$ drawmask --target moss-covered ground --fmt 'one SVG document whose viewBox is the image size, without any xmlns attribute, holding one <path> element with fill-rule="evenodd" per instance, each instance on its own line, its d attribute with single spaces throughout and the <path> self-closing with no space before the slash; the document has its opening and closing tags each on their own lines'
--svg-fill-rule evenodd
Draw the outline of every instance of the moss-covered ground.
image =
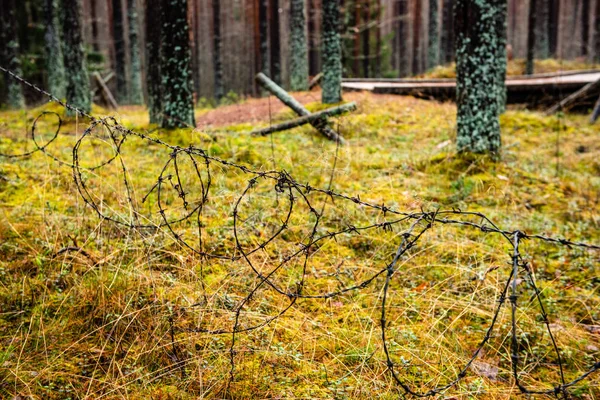
<svg viewBox="0 0 600 400">
<path fill-rule="evenodd" d="M 39 152 L 27 158 L 0 158 L 0 397 L 44 399 L 347 398 L 398 398 L 401 392 L 390 376 L 382 349 L 380 322 L 383 275 L 366 288 L 329 299 L 298 300 L 286 313 L 263 328 L 236 335 L 234 378 L 228 391 L 231 336 L 200 333 L 201 329 L 231 329 L 235 308 L 258 280 L 244 261 L 204 260 L 176 241 L 169 229 L 135 230 L 102 220 L 83 202 L 74 185 L 71 168 Z M 460 157 L 455 153 L 455 105 L 402 97 L 353 94 L 346 97 L 358 101 L 358 110 L 334 121 L 350 144 L 339 149 L 306 126 L 264 138 L 248 136 L 249 124 L 201 130 L 159 131 L 148 125 L 145 110 L 131 107 L 114 114 L 124 125 L 181 146 L 195 144 L 215 156 L 261 170 L 285 170 L 298 181 L 325 188 L 347 194 L 404 211 L 457 209 L 483 212 L 500 227 L 600 244 L 600 127 L 589 125 L 586 115 L 543 116 L 535 112 L 509 110 L 501 118 L 503 152 L 499 161 Z M 420 391 L 452 380 L 483 338 L 510 270 L 510 244 L 502 237 L 470 228 L 436 225 L 401 259 L 388 294 L 387 342 L 400 377 Z M 533 269 L 563 359 L 566 379 L 574 379 L 600 359 L 600 253 L 526 240 L 520 250 Z M 389 262 L 408 224 L 403 222 L 390 232 L 379 229 L 347 234 L 320 244 L 308 258 L 305 292 L 327 292 L 362 281 Z M 491 338 L 463 381 L 438 398 L 513 398 L 519 394 L 510 371 L 510 306 L 503 306 Z M 518 328 L 521 380 L 530 387 L 546 390 L 559 382 L 558 364 L 531 288 L 523 278 L 519 282 Z M 236 253 L 231 210 L 251 178 L 239 170 L 212 165 L 213 187 L 201 221 L 204 250 L 228 255 Z M 171 154 L 167 149 L 130 137 L 121 150 L 139 209 L 150 224 L 159 220 L 155 190 L 142 205 L 141 198 L 151 189 Z M 250 246 L 267 238 L 284 218 L 288 199 L 262 179 L 239 207 L 241 246 Z M 118 162 L 84 174 L 90 191 L 107 215 L 127 220 L 131 217 Z M 320 233 L 384 221 L 385 216 L 367 208 L 312 192 L 307 195 L 314 206 L 324 210 Z M 300 205 L 292 214 L 287 231 L 251 259 L 260 271 L 267 271 L 307 237 L 313 217 Z M 31 151 L 30 125 L 42 109 L 62 110 L 50 104 L 38 109 L 0 113 L 0 154 Z M 240 313 L 241 326 L 249 326 L 279 313 L 290 300 L 263 286 Z M 72 147 L 88 124 L 70 118 L 47 150 L 65 163 L 72 163 Z M 94 166 L 112 154 L 110 145 L 98 139 L 81 147 L 80 158 L 84 166 Z M 600 375 L 594 374 L 570 390 L 575 398 L 592 399 L 600 397 Z M 280 286 L 292 289 L 299 280 L 299 260 L 273 275 Z M 58 120 L 50 114 L 40 120 L 36 134 L 42 144 L 50 138 Z M 190 201 L 200 198 L 188 165 L 179 167 Z M 175 227 L 191 243 L 198 243 L 197 227 L 186 221 Z M 181 215 L 175 191 L 165 191 L 165 202 L 168 215 Z M 274 120 L 289 119 L 290 113 L 279 113 Z"/>
</svg>

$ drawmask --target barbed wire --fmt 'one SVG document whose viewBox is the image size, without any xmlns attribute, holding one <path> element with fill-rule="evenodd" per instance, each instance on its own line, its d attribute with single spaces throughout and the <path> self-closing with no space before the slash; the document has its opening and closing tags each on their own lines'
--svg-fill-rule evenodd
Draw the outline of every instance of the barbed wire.
<svg viewBox="0 0 600 400">
<path fill-rule="evenodd" d="M 78 116 L 89 119 L 89 124 L 72 148 L 72 161 L 62 160 L 47 150 L 60 134 L 62 123 L 59 113 L 44 111 L 33 120 L 31 131 L 34 150 L 16 154 L 0 154 L 3 158 L 24 158 L 40 152 L 72 170 L 73 181 L 80 196 L 101 220 L 142 231 L 165 228 L 178 243 L 201 258 L 245 262 L 257 279 L 248 293 L 233 308 L 233 325 L 231 329 L 181 328 L 188 331 L 213 335 L 230 335 L 229 357 L 230 369 L 225 391 L 229 392 L 236 373 L 236 342 L 238 335 L 265 327 L 282 316 L 301 299 L 330 299 L 367 288 L 379 279 L 383 280 L 381 301 L 380 335 L 387 366 L 394 381 L 406 394 L 418 397 L 433 397 L 456 385 L 467 376 L 469 370 L 492 337 L 503 305 L 509 300 L 511 313 L 511 355 L 512 375 L 518 389 L 525 394 L 551 394 L 567 398 L 569 389 L 587 378 L 600 368 L 600 362 L 593 363 L 584 373 L 568 382 L 565 377 L 564 363 L 530 265 L 519 252 L 522 244 L 526 240 L 593 251 L 600 251 L 600 245 L 519 230 L 502 229 L 483 213 L 456 209 L 408 212 L 332 190 L 334 167 L 327 189 L 296 181 L 288 171 L 259 170 L 209 154 L 207 150 L 193 145 L 182 147 L 125 127 L 112 117 L 96 117 L 73 106 L 0 66 L 8 76 L 46 96 Z M 466 363 L 452 379 L 424 391 L 418 391 L 401 378 L 387 334 L 389 325 L 386 319 L 392 279 L 397 272 L 397 263 L 431 230 L 440 225 L 458 226 L 501 237 L 512 250 L 510 258 L 511 269 L 501 291 L 485 334 Z M 327 292 L 309 292 L 307 288 L 309 259 L 323 243 L 346 236 L 377 230 L 396 233 L 394 237 L 400 240 L 391 261 L 360 281 Z M 517 330 L 518 291 L 517 283 L 523 273 L 533 292 L 544 324 L 549 335 L 559 371 L 560 381 L 547 390 L 527 388 L 522 382 L 519 370 L 519 338 Z M 203 221 L 204 209 L 211 203 L 216 169 L 230 169 L 247 177 L 247 184 L 234 201 L 231 213 L 234 245 L 232 249 L 214 250 L 204 248 Z M 170 155 L 152 186 L 138 202 L 123 155 L 123 145 L 130 136 L 159 146 Z M 242 232 L 245 221 L 241 209 L 256 188 L 265 183 L 285 205 L 271 234 L 252 246 L 244 241 Z M 119 171 L 124 188 L 129 218 L 110 214 L 103 200 L 98 200 L 90 186 L 88 174 L 113 163 Z M 330 231 L 324 227 L 325 203 L 319 208 L 310 193 L 341 202 L 347 207 L 353 206 L 376 212 L 383 221 L 362 225 L 346 225 Z M 291 228 L 293 213 L 298 210 L 308 217 L 308 233 L 296 243 L 296 247 L 264 271 L 256 265 L 252 256 L 261 252 Z M 257 323 L 245 325 L 240 322 L 244 308 L 265 287 L 288 300 L 279 311 Z M 100 137 L 115 153 L 105 161 L 91 167 L 82 166 L 82 145 L 93 137 Z M 43 115 L 57 118 L 57 128 L 48 141 L 42 145 L 36 138 L 36 126 Z M 293 263 L 299 264 L 299 275 L 293 284 L 285 286 L 275 277 Z M 197 242 L 193 242 L 177 231 L 175 225 L 184 222 L 195 223 Z M 148 201 L 153 193 L 156 197 L 159 220 L 140 211 L 140 206 Z M 183 215 L 169 217 L 168 193 L 175 193 Z M 177 355 L 178 350 L 173 343 L 173 353 L 179 369 L 186 363 Z M 190 199 L 191 186 L 200 188 L 198 198 Z M 184 175 L 181 168 L 186 162 L 191 164 L 191 174 Z M 170 315 L 170 336 L 174 336 L 175 323 Z M 188 307 L 198 307 L 199 302 Z M 103 136 L 96 132 L 103 129 Z"/>
</svg>

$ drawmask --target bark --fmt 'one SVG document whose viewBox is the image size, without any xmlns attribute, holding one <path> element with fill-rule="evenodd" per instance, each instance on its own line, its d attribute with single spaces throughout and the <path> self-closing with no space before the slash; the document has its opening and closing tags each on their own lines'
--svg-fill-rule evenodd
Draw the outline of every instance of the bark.
<svg viewBox="0 0 600 400">
<path fill-rule="evenodd" d="M 399 8 L 399 16 L 398 29 L 396 33 L 398 37 L 397 43 L 398 45 L 398 54 L 399 76 L 406 76 L 410 74 L 411 67 L 408 49 L 409 49 L 409 27 L 410 25 L 408 21 L 409 13 L 408 4 L 408 0 L 397 0 Z"/>
<path fill-rule="evenodd" d="M 454 16 L 454 0 L 443 0 L 442 29 L 442 42 L 443 50 L 442 61 L 445 63 L 449 63 L 453 61 L 455 57 Z"/>
<path fill-rule="evenodd" d="M 271 65 L 270 61 L 269 44 L 268 38 L 269 40 L 268 12 L 268 8 L 269 0 L 258 0 L 259 2 L 258 12 L 259 22 L 259 37 L 260 59 L 260 66 L 259 70 L 267 76 L 271 76 L 271 71 L 270 69 Z"/>
<path fill-rule="evenodd" d="M 581 37 L 582 37 L 581 44 L 581 53 L 583 56 L 587 56 L 589 51 L 588 52 L 589 46 L 589 20 L 590 4 L 589 0 L 582 0 L 581 24 L 582 28 Z"/>
<path fill-rule="evenodd" d="M 124 25 L 123 17 L 122 0 L 112 0 L 112 12 L 113 40 L 115 52 L 115 66 L 114 64 L 116 83 L 116 99 L 119 104 L 128 104 L 128 94 L 126 68 L 126 52 L 123 27 Z"/>
<path fill-rule="evenodd" d="M 0 54 L 0 64 L 10 70 L 17 75 L 22 76 L 21 63 L 19 57 L 20 50 L 18 36 L 15 11 L 16 7 L 14 0 L 0 0 L 0 19 L 2 26 L 0 29 L 0 42 L 2 42 L 2 54 Z M 22 87 L 20 83 L 6 75 L 5 82 L 7 93 L 7 102 L 9 107 L 14 109 L 23 108 L 25 104 Z"/>
<path fill-rule="evenodd" d="M 45 47 L 46 67 L 48 79 L 48 89 L 53 95 L 61 99 L 65 98 L 65 73 L 61 37 L 60 22 L 58 16 L 58 7 L 57 0 L 45 0 L 44 4 L 45 24 Z"/>
<path fill-rule="evenodd" d="M 161 16 L 161 0 L 146 0 L 146 16 L 145 20 L 146 26 L 146 55 L 147 63 L 146 84 L 148 95 L 148 101 L 149 117 L 150 123 L 161 124 L 162 120 L 162 102 L 161 71 L 161 29 L 162 23 Z"/>
<path fill-rule="evenodd" d="M 267 77 L 266 75 L 259 73 L 256 77 L 257 81 L 266 89 L 278 98 L 300 116 L 307 116 L 311 114 L 304 106 L 291 96 L 284 90 Z M 332 140 L 337 141 L 343 144 L 345 143 L 344 139 L 328 126 L 326 119 L 318 119 L 309 123 L 322 134 Z"/>
<path fill-rule="evenodd" d="M 222 47 L 221 32 L 221 21 L 220 16 L 221 12 L 220 7 L 220 0 L 212 0 L 213 24 L 213 46 L 214 52 L 213 52 L 214 86 L 214 96 L 218 103 L 224 97 L 223 74 L 223 68 L 221 60 Z"/>
<path fill-rule="evenodd" d="M 429 0 L 429 7 L 428 30 L 428 44 L 427 67 L 429 69 L 431 69 L 438 65 L 439 65 L 439 35 L 438 12 L 438 0 Z"/>
<path fill-rule="evenodd" d="M 363 22 L 362 41 L 363 53 L 362 51 L 363 63 L 363 77 L 368 78 L 370 77 L 370 73 L 369 69 L 370 65 L 370 31 L 369 27 L 370 21 L 370 9 L 369 4 L 367 1 L 363 6 Z"/>
<path fill-rule="evenodd" d="M 457 148 L 458 152 L 490 153 L 497 155 L 501 146 L 499 119 L 498 93 L 500 70 L 504 64 L 497 59 L 499 41 L 497 25 L 503 8 L 501 0 L 457 0 L 455 9 L 457 74 Z"/>
<path fill-rule="evenodd" d="M 539 59 L 546 59 L 550 57 L 549 27 L 550 17 L 549 12 L 550 0 L 536 0 L 536 15 L 537 13 L 535 32 L 535 53 Z"/>
<path fill-rule="evenodd" d="M 498 112 L 501 114 L 505 112 L 507 99 L 506 81 L 507 59 L 507 33 L 508 5 L 506 0 L 499 0 L 497 4 L 497 11 L 495 15 L 495 24 L 497 43 L 496 51 L 497 73 L 497 90 Z"/>
<path fill-rule="evenodd" d="M 596 0 L 595 20 L 594 33 L 594 48 L 593 46 L 594 52 L 593 59 L 595 63 L 600 62 L 600 0 Z"/>
<path fill-rule="evenodd" d="M 305 29 L 306 24 L 304 10 L 304 0 L 291 0 L 290 9 L 290 28 L 291 32 L 290 37 L 290 82 L 292 91 L 303 91 L 308 89 L 308 64 L 307 43 Z"/>
<path fill-rule="evenodd" d="M 63 51 L 66 79 L 67 77 L 66 98 L 69 103 L 85 112 L 91 112 L 91 93 L 86 60 L 83 46 L 82 29 L 82 22 L 80 4 L 78 0 L 62 0 L 63 4 L 61 13 L 63 18 L 62 25 L 65 45 Z M 68 115 L 73 113 L 67 111 Z"/>
<path fill-rule="evenodd" d="M 337 103 L 341 101 L 341 82 L 342 76 L 341 53 L 340 36 L 338 31 L 339 21 L 339 13 L 338 0 L 323 0 L 322 39 L 323 74 L 322 87 L 322 102 L 326 104 Z"/>
<path fill-rule="evenodd" d="M 279 4 L 279 0 L 271 0 L 270 15 L 270 25 L 269 29 L 270 41 L 270 66 L 272 79 L 277 83 L 281 85 L 281 56 L 280 33 Z"/>
<path fill-rule="evenodd" d="M 162 45 L 161 58 L 161 79 L 163 102 L 163 116 L 161 126 L 165 128 L 174 128 L 190 126 L 195 127 L 193 103 L 193 85 L 190 70 L 191 57 L 189 39 L 189 30 L 187 18 L 187 0 L 163 0 L 164 2 L 161 8 L 162 18 L 161 41 Z"/>
<path fill-rule="evenodd" d="M 130 84 L 129 97 L 129 103 L 138 105 L 143 103 L 142 79 L 141 72 L 140 45 L 138 35 L 138 17 L 136 0 L 127 0 L 129 31 L 129 48 L 131 67 L 129 77 Z"/>
<path fill-rule="evenodd" d="M 549 12 L 548 34 L 549 38 L 549 55 L 553 57 L 557 57 L 558 44 L 559 24 L 559 20 L 560 16 L 559 11 L 560 0 L 548 0 Z"/>
<path fill-rule="evenodd" d="M 539 0 L 529 0 L 528 25 L 527 48 L 526 71 L 524 72 L 528 75 L 534 74 L 535 45 L 536 41 L 536 31 L 535 27 L 536 23 L 536 2 Z"/>
<path fill-rule="evenodd" d="M 352 111 L 356 110 L 356 102 L 353 102 L 334 107 L 314 113 L 292 120 L 288 121 L 262 129 L 250 132 L 255 135 L 265 136 L 277 132 L 291 129 L 300 126 L 305 125 L 324 118 L 340 115 Z"/>
</svg>

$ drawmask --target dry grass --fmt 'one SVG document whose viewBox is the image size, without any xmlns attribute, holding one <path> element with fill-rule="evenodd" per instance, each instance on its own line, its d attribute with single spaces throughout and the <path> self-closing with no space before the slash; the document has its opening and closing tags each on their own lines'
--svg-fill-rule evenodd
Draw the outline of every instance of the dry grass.
<svg viewBox="0 0 600 400">
<path fill-rule="evenodd" d="M 165 228 L 143 233 L 99 220 L 80 200 L 68 168 L 39 153 L 27 159 L 0 159 L 0 396 L 42 399 L 116 398 L 163 399 L 222 398 L 229 374 L 229 335 L 196 334 L 197 328 L 231 328 L 234 305 L 258 282 L 245 263 L 201 260 L 176 242 Z M 462 159 L 453 153 L 455 106 L 408 98 L 354 94 L 360 110 L 337 121 L 350 144 L 338 151 L 332 189 L 407 211 L 452 207 L 483 212 L 503 228 L 537 232 L 600 243 L 600 131 L 582 116 L 544 117 L 537 113 L 510 111 L 502 117 L 503 149 L 501 162 Z M 440 226 L 431 230 L 403 260 L 391 286 L 388 341 L 402 378 L 418 389 L 445 382 L 458 372 L 484 335 L 509 269 L 509 245 L 497 237 L 464 228 Z M 229 395 L 234 398 L 397 398 L 400 392 L 387 371 L 379 332 L 382 278 L 368 288 L 329 300 L 302 300 L 265 328 L 236 336 L 235 376 Z M 598 276 L 598 253 L 525 242 L 523 252 L 532 263 L 570 376 L 575 377 L 600 358 Z M 284 169 L 300 181 L 326 188 L 336 154 L 335 145 L 319 138 L 308 126 L 261 139 L 242 133 L 249 125 L 236 125 L 222 130 L 153 132 L 170 143 L 205 147 L 210 154 L 261 169 Z M 399 228 L 393 232 L 371 231 L 326 242 L 310 256 L 306 292 L 324 292 L 362 280 L 386 264 L 399 242 Z M 510 373 L 509 306 L 502 309 L 496 331 L 468 378 L 446 393 L 446 397 L 501 399 L 517 395 Z M 524 382 L 539 388 L 557 382 L 556 362 L 530 289 L 522 282 L 519 317 Z M 231 209 L 249 178 L 231 169 L 214 167 L 215 187 L 204 219 L 205 246 L 219 252 L 234 252 Z M 264 182 L 241 207 L 243 244 L 249 246 L 270 234 L 287 204 Z M 122 150 L 138 199 L 153 185 L 170 154 L 157 146 L 130 139 Z M 113 165 L 88 175 L 90 188 L 111 215 L 129 219 L 122 181 Z M 0 113 L 0 152 L 19 152 L 32 148 L 25 133 L 39 110 Z M 326 200 L 324 230 L 381 221 L 382 216 L 353 204 L 333 202 L 313 192 L 311 200 L 321 206 Z M 293 248 L 311 226 L 304 208 L 292 214 L 289 233 L 252 259 L 260 269 L 266 268 Z M 265 319 L 285 308 L 289 300 L 262 288 L 241 314 L 243 327 Z M 71 119 L 49 151 L 70 163 L 70 149 L 86 124 Z M 119 117 L 124 124 L 142 130 L 149 128 L 143 109 L 120 109 Z M 99 142 L 82 150 L 86 165 L 94 165 L 109 156 L 111 149 Z M 572 391 L 577 398 L 600 397 L 597 374 Z M 293 287 L 299 274 L 295 263 L 273 278 L 284 287 Z M 56 120 L 49 116 L 42 121 L 39 132 L 47 140 Z M 155 196 L 142 208 L 150 220 L 158 217 Z M 89 257 L 78 251 L 52 256 L 67 246 L 83 248 Z M 177 227 L 194 241 L 192 228 L 184 224 Z M 175 195 L 169 212 L 178 213 Z"/>
</svg>

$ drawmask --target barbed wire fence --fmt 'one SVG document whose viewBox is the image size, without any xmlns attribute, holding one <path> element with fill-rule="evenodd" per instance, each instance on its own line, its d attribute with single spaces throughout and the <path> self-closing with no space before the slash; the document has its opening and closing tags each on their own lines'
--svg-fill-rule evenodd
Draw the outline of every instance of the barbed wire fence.
<svg viewBox="0 0 600 400">
<path fill-rule="evenodd" d="M 380 336 L 387 367 L 395 383 L 406 394 L 418 397 L 433 397 L 455 386 L 468 375 L 468 371 L 491 339 L 502 308 L 508 302 L 510 306 L 510 357 L 514 382 L 521 393 L 554 395 L 558 397 L 569 398 L 569 390 L 600 369 L 600 361 L 595 362 L 574 379 L 566 380 L 564 362 L 530 264 L 522 255 L 520 250 L 525 240 L 595 252 L 600 250 L 600 245 L 534 233 L 530 234 L 518 229 L 502 229 L 482 213 L 455 209 L 407 212 L 332 190 L 333 169 L 328 188 L 324 189 L 298 181 L 286 171 L 253 169 L 245 165 L 211 155 L 204 149 L 193 145 L 185 147 L 170 144 L 158 138 L 125 127 L 112 117 L 98 118 L 73 106 L 0 66 L 5 75 L 27 86 L 80 117 L 88 119 L 90 123 L 72 148 L 72 161 L 66 161 L 51 153 L 48 148 L 60 135 L 62 122 L 59 113 L 44 111 L 33 120 L 31 133 L 34 149 L 18 154 L 0 154 L 3 158 L 24 158 L 40 152 L 72 170 L 73 181 L 81 198 L 102 220 L 140 231 L 166 229 L 180 245 L 205 260 L 240 261 L 246 263 L 257 279 L 249 293 L 233 306 L 233 325 L 231 329 L 186 328 L 190 331 L 212 335 L 229 335 L 231 339 L 229 350 L 229 376 L 225 391 L 229 392 L 236 373 L 236 345 L 238 336 L 265 327 L 282 316 L 302 299 L 327 300 L 374 286 L 377 281 L 383 282 L 380 303 Z M 392 279 L 398 271 L 398 262 L 431 230 L 444 225 L 455 226 L 501 237 L 512 251 L 508 276 L 504 283 L 485 334 L 466 363 L 452 379 L 423 391 L 417 390 L 401 377 L 397 356 L 389 345 L 388 328 L 389 301 Z M 386 232 L 398 231 L 396 238 L 400 241 L 391 260 L 362 281 L 328 292 L 311 292 L 307 290 L 307 273 L 311 255 L 325 242 L 335 241 L 343 236 L 378 230 Z M 553 348 L 560 379 L 544 390 L 529 387 L 521 380 L 517 313 L 521 276 L 532 289 Z M 246 177 L 247 183 L 234 202 L 232 211 L 234 248 L 217 251 L 204 247 L 203 212 L 212 201 L 212 192 L 215 178 L 224 168 Z M 260 184 L 267 185 L 285 205 L 277 227 L 258 244 L 249 247 L 241 232 L 246 221 L 243 217 L 242 206 Z M 157 146 L 170 154 L 151 188 L 139 201 L 136 197 L 122 153 L 124 142 L 134 137 Z M 128 219 L 111 214 L 93 194 L 87 174 L 113 163 L 120 173 L 130 214 Z M 360 207 L 378 213 L 384 221 L 359 226 L 349 225 L 333 230 L 322 228 L 325 202 L 319 207 L 311 197 L 312 192 L 334 201 L 344 202 L 345 207 Z M 263 251 L 290 228 L 293 212 L 305 213 L 310 220 L 308 233 L 295 244 L 296 249 L 289 252 L 267 270 L 257 265 L 252 256 Z M 245 306 L 264 288 L 287 300 L 284 307 L 262 321 L 248 325 L 240 321 Z M 93 137 L 99 137 L 110 145 L 115 153 L 105 161 L 91 166 L 83 166 L 82 145 Z M 57 128 L 49 140 L 42 144 L 35 135 L 38 123 L 43 116 L 57 117 Z M 291 287 L 278 281 L 277 275 L 290 266 L 293 261 L 300 267 L 299 277 Z M 139 209 L 149 198 L 155 195 L 159 219 L 154 220 Z M 167 198 L 168 191 L 174 192 L 184 210 L 180 216 L 171 216 Z M 179 232 L 176 225 L 184 222 L 195 224 L 196 238 L 192 241 Z M 198 198 L 190 199 L 191 184 L 199 190 Z M 185 363 L 177 355 L 177 348 L 173 344 L 173 352 L 180 366 Z M 175 333 L 172 315 L 169 320 L 171 338 Z M 192 174 L 183 175 L 183 165 L 187 163 Z M 99 128 L 103 129 L 104 135 L 98 133 Z"/>
</svg>

